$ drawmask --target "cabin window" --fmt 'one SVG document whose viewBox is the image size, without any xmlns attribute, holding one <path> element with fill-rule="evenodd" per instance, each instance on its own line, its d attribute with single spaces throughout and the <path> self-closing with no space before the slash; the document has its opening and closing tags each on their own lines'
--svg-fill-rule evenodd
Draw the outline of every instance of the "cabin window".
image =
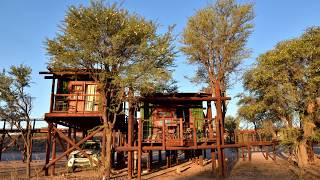
<svg viewBox="0 0 320 180">
<path fill-rule="evenodd" d="M 87 86 L 86 84 L 86 88 L 85 105 L 85 111 L 98 111 L 98 106 L 96 93 L 97 89 L 97 85 L 92 84 L 88 84 Z"/>
<path fill-rule="evenodd" d="M 83 86 L 81 85 L 72 85 L 72 90 L 71 88 L 72 94 L 76 94 L 77 95 L 73 95 L 72 98 L 72 99 L 77 100 L 75 99 L 82 100 L 83 98 L 82 94 L 83 92 Z"/>
<path fill-rule="evenodd" d="M 173 117 L 172 116 L 171 112 L 167 112 L 161 111 L 159 113 L 158 111 L 158 116 L 161 118 L 165 118 L 165 117 L 169 118 Z"/>
</svg>

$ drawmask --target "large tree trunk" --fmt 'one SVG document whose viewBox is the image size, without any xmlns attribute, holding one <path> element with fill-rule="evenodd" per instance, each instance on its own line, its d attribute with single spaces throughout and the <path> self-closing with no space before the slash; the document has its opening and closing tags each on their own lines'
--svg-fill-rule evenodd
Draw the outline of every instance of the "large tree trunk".
<svg viewBox="0 0 320 180">
<path fill-rule="evenodd" d="M 306 147 L 306 140 L 303 140 L 298 146 L 297 152 L 298 158 L 298 164 L 299 168 L 303 168 L 307 165 L 308 161 L 308 157 Z"/>
<path fill-rule="evenodd" d="M 303 124 L 303 132 L 304 132 L 303 136 L 303 140 L 301 141 L 300 142 L 298 146 L 297 151 L 298 164 L 299 168 L 304 168 L 308 163 L 309 158 L 308 157 L 308 153 L 307 148 L 310 148 L 308 142 L 307 144 L 308 140 L 307 139 L 312 136 L 314 135 L 314 130 L 313 130 L 315 126 L 313 122 L 309 122 L 305 120 L 305 121 Z"/>
<path fill-rule="evenodd" d="M 26 174 L 27 178 L 30 178 L 31 174 L 31 150 L 30 146 L 31 147 L 29 143 L 27 145 L 27 149 L 26 158 L 27 162 L 26 167 L 27 165 L 26 170 Z"/>
<path fill-rule="evenodd" d="M 104 164 L 105 168 L 105 178 L 106 180 L 110 180 L 111 176 L 111 155 L 112 151 L 111 150 L 112 132 L 112 128 L 108 127 L 107 126 L 105 130 L 106 132 L 106 155 Z"/>
</svg>

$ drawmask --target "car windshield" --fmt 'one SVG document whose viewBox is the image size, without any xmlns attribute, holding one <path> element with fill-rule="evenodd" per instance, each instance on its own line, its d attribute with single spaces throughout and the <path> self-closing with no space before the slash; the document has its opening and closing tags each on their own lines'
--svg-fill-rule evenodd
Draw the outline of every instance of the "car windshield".
<svg viewBox="0 0 320 180">
<path fill-rule="evenodd" d="M 83 149 L 87 149 L 98 150 L 100 149 L 100 144 L 97 142 L 86 142 L 88 143 L 84 143 L 82 146 Z"/>
</svg>

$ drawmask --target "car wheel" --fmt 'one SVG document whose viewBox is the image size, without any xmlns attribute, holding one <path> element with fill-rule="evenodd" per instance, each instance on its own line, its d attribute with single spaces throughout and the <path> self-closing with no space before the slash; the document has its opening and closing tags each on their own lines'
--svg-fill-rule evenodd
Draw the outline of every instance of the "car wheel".
<svg viewBox="0 0 320 180">
<path fill-rule="evenodd" d="M 75 171 L 76 167 L 72 166 L 74 167 L 67 167 L 68 174 L 69 173 L 73 173 Z"/>
</svg>

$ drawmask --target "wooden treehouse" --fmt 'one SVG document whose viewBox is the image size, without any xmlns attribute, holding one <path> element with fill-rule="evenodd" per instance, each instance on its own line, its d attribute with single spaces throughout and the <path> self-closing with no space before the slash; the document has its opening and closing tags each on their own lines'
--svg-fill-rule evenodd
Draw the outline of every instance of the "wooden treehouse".
<svg viewBox="0 0 320 180">
<path fill-rule="evenodd" d="M 178 160 L 178 151 L 183 152 L 185 159 L 199 157 L 206 154 L 206 150 L 211 150 L 212 164 L 213 170 L 217 165 L 219 170 L 219 175 L 225 175 L 224 148 L 248 148 L 248 150 L 253 146 L 264 145 L 269 146 L 274 143 L 270 141 L 258 141 L 252 137 L 250 141 L 243 141 L 239 140 L 240 135 L 234 135 L 235 142 L 231 144 L 225 141 L 224 126 L 225 101 L 231 98 L 221 96 L 214 97 L 210 94 L 204 93 L 176 93 L 164 94 L 158 93 L 145 97 L 141 97 L 139 104 L 139 108 L 134 108 L 126 107 L 126 102 L 122 102 L 124 115 L 119 115 L 115 125 L 112 140 L 112 152 L 116 155 L 117 159 L 113 158 L 113 163 L 122 166 L 128 165 L 128 179 L 136 175 L 140 180 L 142 169 L 142 159 L 147 159 L 146 166 L 150 172 L 154 157 L 153 152 L 157 152 L 158 155 L 157 162 L 161 164 L 162 158 L 162 152 L 165 152 L 167 167 L 170 167 L 173 158 Z M 90 78 L 89 73 L 73 71 L 49 71 L 39 73 L 45 75 L 45 79 L 52 79 L 51 99 L 49 112 L 45 114 L 45 119 L 48 123 L 48 127 L 46 153 L 46 162 L 43 169 L 47 176 L 49 167 L 52 167 L 52 173 L 54 173 L 54 164 L 59 160 L 65 157 L 74 150 L 79 150 L 91 161 L 91 157 L 82 150 L 80 145 L 96 136 L 103 138 L 101 131 L 104 129 L 101 111 L 101 98 L 97 86 L 94 81 Z M 57 141 L 64 151 L 60 156 L 56 156 L 56 143 Z M 62 125 L 70 128 L 66 134 L 58 129 L 56 125 Z M 215 104 L 216 113 L 218 118 L 212 118 L 212 104 Z M 104 153 L 102 148 L 100 163 L 104 161 Z M 77 138 L 76 133 L 82 132 L 82 139 Z M 63 147 L 62 139 L 67 143 L 68 147 Z M 142 158 L 143 153 L 148 153 L 148 158 Z M 218 158 L 218 165 L 215 164 L 215 158 Z M 137 152 L 137 156 L 134 157 L 133 152 Z M 134 173 L 136 168 L 137 175 Z M 243 140 L 243 132 L 241 136 Z M 101 147 L 105 147 L 103 143 Z"/>
<path fill-rule="evenodd" d="M 101 132 L 103 128 L 101 109 L 101 99 L 97 89 L 97 85 L 89 75 L 87 72 L 78 72 L 74 70 L 65 71 L 53 71 L 49 69 L 49 71 L 38 73 L 45 75 L 45 79 L 52 79 L 50 106 L 49 112 L 45 113 L 44 120 L 47 121 L 49 131 L 47 139 L 46 158 L 46 164 L 44 168 L 46 174 L 48 174 L 48 168 L 53 165 L 59 160 L 74 150 L 80 150 L 90 159 L 89 155 L 82 151 L 81 146 L 84 142 L 98 135 L 101 140 Z M 114 130 L 126 132 L 125 115 L 119 115 Z M 61 148 L 64 149 L 64 153 L 58 157 L 56 157 L 56 141 L 58 140 L 60 146 L 63 146 L 62 139 L 66 141 L 69 146 Z M 123 134 L 119 133 L 112 133 L 118 136 L 113 140 L 119 145 L 124 142 L 119 139 L 124 139 Z M 57 127 L 58 124 L 69 128 L 67 135 L 60 131 Z M 77 133 L 82 133 L 82 139 L 78 140 Z M 52 171 L 54 174 L 54 165 Z M 51 155 L 52 160 L 49 161 Z"/>
<path fill-rule="evenodd" d="M 158 145 L 166 147 L 172 147 L 195 146 L 205 143 L 213 143 L 215 140 L 213 129 L 214 129 L 214 122 L 211 116 L 208 116 L 208 110 L 211 111 L 211 106 L 210 105 L 204 108 L 203 104 L 203 100 L 207 100 L 211 98 L 211 94 L 195 93 L 175 93 L 171 94 L 155 94 L 154 96 L 145 98 L 143 104 L 140 109 L 140 118 L 143 123 L 143 144 L 147 146 L 154 146 Z"/>
</svg>

